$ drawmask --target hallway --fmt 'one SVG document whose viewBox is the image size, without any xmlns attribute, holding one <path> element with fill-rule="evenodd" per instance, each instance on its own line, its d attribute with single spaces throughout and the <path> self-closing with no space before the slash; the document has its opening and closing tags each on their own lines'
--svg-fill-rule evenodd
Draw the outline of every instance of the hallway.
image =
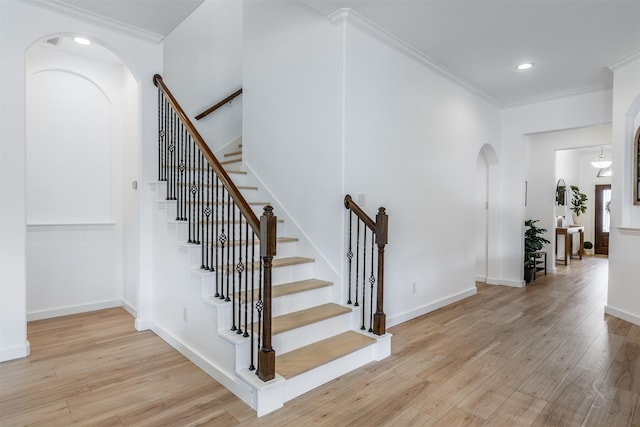
<svg viewBox="0 0 640 427">
<path fill-rule="evenodd" d="M 541 425 L 640 426 L 640 327 L 603 314 L 606 296 L 607 258 L 587 257 L 566 267 L 558 265 L 558 274 L 541 275 L 525 289 L 478 285 L 478 295 L 389 329 L 393 336 L 391 357 L 345 375 L 288 403 L 281 409 L 258 420 L 252 410 L 152 333 L 134 331 L 132 317 L 120 308 L 29 323 L 30 357 L 0 364 L 0 422 L 3 426 L 30 425 L 214 425 L 219 426 L 290 425 L 483 426 Z"/>
</svg>

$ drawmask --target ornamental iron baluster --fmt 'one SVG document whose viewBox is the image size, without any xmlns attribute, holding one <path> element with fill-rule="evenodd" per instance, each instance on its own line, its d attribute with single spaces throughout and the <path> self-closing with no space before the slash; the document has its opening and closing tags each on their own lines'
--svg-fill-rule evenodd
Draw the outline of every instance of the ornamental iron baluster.
<svg viewBox="0 0 640 427">
<path fill-rule="evenodd" d="M 367 239 L 367 228 L 363 226 L 363 250 L 362 255 L 363 259 L 362 268 L 362 305 L 363 303 L 362 312 L 362 319 L 361 330 L 365 330 L 365 323 L 366 301 L 366 284 L 365 286 L 366 278 L 366 261 Z"/>
<path fill-rule="evenodd" d="M 376 280 L 373 273 L 374 269 L 374 246 L 375 246 L 374 242 L 375 234 L 373 234 L 371 244 L 371 264 L 370 262 L 371 267 L 369 279 L 370 287 L 370 302 L 369 306 L 370 310 L 369 328 L 368 332 L 373 332 L 373 327 L 372 329 L 373 321 L 373 305 L 374 289 L 374 285 Z"/>
<path fill-rule="evenodd" d="M 349 248 L 347 253 L 348 265 L 348 299 L 347 304 L 352 304 L 351 296 L 352 290 L 352 261 L 353 257 L 352 246 L 352 219 L 353 215 L 351 211 L 349 211 L 349 231 L 348 235 L 349 243 Z"/>
</svg>

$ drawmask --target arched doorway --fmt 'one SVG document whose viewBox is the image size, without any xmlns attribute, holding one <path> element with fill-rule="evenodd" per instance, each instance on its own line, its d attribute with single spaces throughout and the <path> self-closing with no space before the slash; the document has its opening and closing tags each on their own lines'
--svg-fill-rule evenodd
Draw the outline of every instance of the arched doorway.
<svg viewBox="0 0 640 427">
<path fill-rule="evenodd" d="M 49 36 L 34 45 L 26 52 L 26 150 L 27 228 L 26 245 L 27 319 L 32 320 L 122 305 L 135 313 L 137 302 L 138 258 L 138 197 L 137 193 L 139 140 L 138 133 L 138 85 L 131 73 L 118 57 L 95 42 L 88 46 L 77 44 L 70 35 Z"/>
<path fill-rule="evenodd" d="M 475 246 L 476 250 L 475 277 L 476 281 L 488 283 L 497 284 L 495 277 L 497 277 L 497 257 L 493 256 L 492 248 L 494 248 L 493 240 L 497 237 L 493 232 L 495 218 L 493 218 L 496 203 L 495 198 L 497 194 L 496 188 L 497 184 L 496 179 L 495 165 L 497 165 L 497 154 L 491 145 L 484 143 L 479 152 L 476 165 L 475 202 Z"/>
</svg>

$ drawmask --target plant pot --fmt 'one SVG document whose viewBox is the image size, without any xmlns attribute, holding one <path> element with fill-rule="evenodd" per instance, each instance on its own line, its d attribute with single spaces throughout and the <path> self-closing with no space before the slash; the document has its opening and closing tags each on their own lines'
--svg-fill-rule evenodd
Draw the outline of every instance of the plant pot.
<svg viewBox="0 0 640 427">
<path fill-rule="evenodd" d="M 572 213 L 573 225 L 576 225 L 581 226 L 582 222 L 582 218 L 581 216 L 576 214 L 577 213 Z"/>
<path fill-rule="evenodd" d="M 585 249 L 583 250 L 583 254 L 587 256 L 593 256 L 594 254 L 594 250 L 593 248 L 591 249 Z"/>
<path fill-rule="evenodd" d="M 530 283 L 532 281 L 535 269 L 536 268 L 530 267 L 526 267 L 525 265 L 524 272 L 524 279 L 526 283 Z"/>
</svg>

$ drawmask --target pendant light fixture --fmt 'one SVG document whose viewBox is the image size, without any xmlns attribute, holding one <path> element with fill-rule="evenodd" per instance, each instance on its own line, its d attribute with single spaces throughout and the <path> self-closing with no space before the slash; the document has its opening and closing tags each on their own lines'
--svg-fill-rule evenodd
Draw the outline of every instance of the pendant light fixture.
<svg viewBox="0 0 640 427">
<path fill-rule="evenodd" d="M 601 145 L 601 152 L 597 160 L 592 161 L 591 164 L 594 167 L 598 169 L 602 169 L 607 168 L 612 165 L 610 164 L 613 163 L 609 160 L 605 160 L 604 151 L 603 153 L 603 148 Z"/>
</svg>

